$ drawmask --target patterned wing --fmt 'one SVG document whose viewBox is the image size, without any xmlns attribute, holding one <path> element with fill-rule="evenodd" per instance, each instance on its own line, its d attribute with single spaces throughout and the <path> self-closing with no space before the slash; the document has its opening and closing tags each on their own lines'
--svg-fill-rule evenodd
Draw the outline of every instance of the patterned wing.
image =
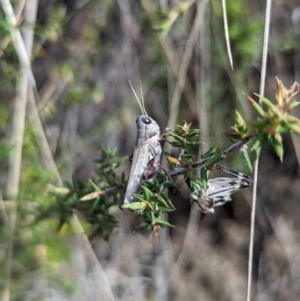
<svg viewBox="0 0 300 301">
<path fill-rule="evenodd" d="M 235 178 L 225 177 L 221 177 L 208 180 L 208 188 L 206 192 L 198 185 L 198 191 L 191 193 L 191 202 L 192 206 L 196 205 L 198 209 L 205 213 L 214 213 L 214 207 L 220 206 L 229 201 L 231 201 L 231 194 L 238 190 L 242 188 L 246 188 L 252 185 L 252 178 L 242 173 L 234 171 L 224 167 L 215 164 L 214 168 L 215 168 L 232 175 Z"/>
</svg>

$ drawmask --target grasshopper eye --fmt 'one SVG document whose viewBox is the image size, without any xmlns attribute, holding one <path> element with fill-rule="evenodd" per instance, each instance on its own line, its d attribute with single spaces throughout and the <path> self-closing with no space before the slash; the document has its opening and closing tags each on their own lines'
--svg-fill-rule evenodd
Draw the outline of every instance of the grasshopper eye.
<svg viewBox="0 0 300 301">
<path fill-rule="evenodd" d="M 146 124 L 150 124 L 152 122 L 150 118 L 146 117 L 143 117 L 142 120 L 143 123 Z"/>
</svg>

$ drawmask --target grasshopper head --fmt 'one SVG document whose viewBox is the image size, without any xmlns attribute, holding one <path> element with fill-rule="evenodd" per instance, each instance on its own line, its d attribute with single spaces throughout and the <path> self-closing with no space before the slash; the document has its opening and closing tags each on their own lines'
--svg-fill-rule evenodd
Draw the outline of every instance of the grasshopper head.
<svg viewBox="0 0 300 301">
<path fill-rule="evenodd" d="M 140 115 L 136 120 L 136 121 L 138 132 L 139 137 L 147 139 L 157 135 L 160 135 L 160 130 L 159 126 L 155 120 L 148 116 L 144 115 Z"/>
</svg>

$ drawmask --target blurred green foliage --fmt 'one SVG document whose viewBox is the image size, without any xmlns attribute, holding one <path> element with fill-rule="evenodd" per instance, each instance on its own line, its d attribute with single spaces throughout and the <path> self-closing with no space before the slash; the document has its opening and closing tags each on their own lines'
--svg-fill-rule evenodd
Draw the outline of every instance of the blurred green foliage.
<svg viewBox="0 0 300 301">
<path fill-rule="evenodd" d="M 126 179 L 124 173 L 119 179 L 117 175 L 117 169 L 123 162 L 125 158 L 121 158 L 115 157 L 115 151 L 102 147 L 101 152 L 101 157 L 96 160 L 97 168 L 95 176 L 86 183 L 73 180 L 73 183 L 66 183 L 66 188 L 50 186 L 48 186 L 48 191 L 55 196 L 56 200 L 40 214 L 38 220 L 44 220 L 45 218 L 54 217 L 58 220 L 58 229 L 60 230 L 68 225 L 69 221 L 74 213 L 74 210 L 78 210 L 82 215 L 87 224 L 87 230 L 90 234 L 90 237 L 98 236 L 107 240 L 116 228 L 118 224 L 115 214 L 118 210 L 118 205 L 120 202 L 123 189 L 124 190 Z"/>
<path fill-rule="evenodd" d="M 119 174 L 118 168 L 125 159 L 117 157 L 115 151 L 102 147 L 101 156 L 97 161 L 97 169 L 92 178 L 86 181 L 74 180 L 63 187 L 53 186 L 52 175 L 41 163 L 40 149 L 35 137 L 33 125 L 27 122 L 24 134 L 22 161 L 22 172 L 18 200 L 8 200 L 7 204 L 13 203 L 17 210 L 17 218 L 15 227 L 11 287 L 11 292 L 17 292 L 13 300 L 22 300 L 23 296 L 21 290 L 35 286 L 33 282 L 24 280 L 29 273 L 44 267 L 48 268 L 47 278 L 69 294 L 76 294 L 77 290 L 70 278 L 61 274 L 61 263 L 70 259 L 69 235 L 71 231 L 69 223 L 75 211 L 80 215 L 83 227 L 90 236 L 108 239 L 118 225 L 116 214 L 126 185 L 127 177 Z M 89 17 L 85 17 L 74 35 L 66 33 L 73 16 L 67 15 L 67 8 L 57 1 L 49 7 L 46 21 L 34 25 L 35 39 L 33 54 L 33 65 L 46 59 L 51 47 L 63 44 L 55 58 L 55 64 L 46 65 L 44 72 L 66 85 L 58 101 L 50 99 L 40 110 L 43 121 L 51 123 L 65 107 L 82 106 L 90 102 L 101 103 L 108 89 L 115 90 L 116 86 L 104 87 L 98 76 L 108 58 L 123 54 L 117 53 L 118 42 L 121 38 L 120 29 L 127 26 L 119 7 L 110 1 L 101 1 L 100 11 L 91 9 Z M 211 131 L 227 126 L 236 116 L 236 122 L 233 130 L 237 133 L 226 135 L 235 143 L 254 130 L 258 132 L 253 148 L 258 158 L 263 143 L 269 139 L 280 159 L 283 155 L 282 132 L 293 131 L 299 134 L 299 122 L 290 115 L 290 108 L 283 106 L 288 101 L 279 94 L 273 103 L 264 98 L 265 108 L 260 109 L 252 99 L 252 105 L 261 119 L 250 124 L 245 120 L 241 104 L 225 70 L 229 65 L 226 55 L 221 1 L 210 1 L 211 15 L 210 31 L 213 35 L 210 44 L 212 55 L 212 79 L 211 104 L 214 109 L 210 111 L 213 122 L 207 125 Z M 195 3 L 191 1 L 179 1 L 165 10 L 155 4 L 152 10 L 146 10 L 142 3 L 132 3 L 133 11 L 140 30 L 139 41 L 130 41 L 130 47 L 139 55 L 141 76 L 150 87 L 155 86 L 162 99 L 167 99 L 170 76 L 166 70 L 167 60 L 161 41 L 166 35 L 173 43 L 176 55 L 180 58 L 185 42 L 189 36 L 195 13 Z M 263 23 L 259 15 L 253 13 L 248 2 L 229 0 L 227 6 L 230 40 L 234 58 L 234 88 L 246 92 L 248 78 L 255 61 L 259 60 L 262 48 Z M 9 28 L 3 14 L 0 14 L 1 57 L 0 64 L 0 166 L 3 178 L 7 170 L 12 148 L 8 142 L 13 106 L 11 99 L 18 88 L 17 84 L 19 65 L 12 42 L 1 43 L 9 37 Z M 176 209 L 165 190 L 177 190 L 176 179 L 170 179 L 166 173 L 160 171 L 154 181 L 145 181 L 136 197 L 137 202 L 129 205 L 127 209 L 136 210 L 143 220 L 140 226 L 146 227 L 150 235 L 157 235 L 159 227 L 171 227 L 161 216 Z M 171 170 L 182 166 L 188 170 L 185 179 L 192 193 L 200 186 L 207 189 L 207 166 L 201 168 L 201 178 L 196 177 L 193 167 L 195 147 L 199 142 L 193 139 L 199 132 L 186 124 L 182 124 L 166 136 L 173 139 L 170 143 L 180 149 L 178 159 L 165 152 Z M 116 130 L 124 127 L 118 116 L 116 102 L 108 111 L 116 114 L 115 121 L 107 114 L 101 115 L 101 121 L 88 126 L 93 142 L 104 136 L 109 121 Z M 276 49 L 284 51 L 296 49 L 300 42 L 291 35 L 273 40 Z M 4 217 L 0 215 L 0 259 L 4 263 L 6 254 L 4 249 L 9 239 Z M 192 116 L 184 103 L 179 113 L 179 120 Z M 222 159 L 219 149 L 211 149 L 206 155 L 215 155 L 215 162 Z M 66 168 L 64 157 L 57 159 L 59 170 L 63 173 Z M 196 86 L 193 67 L 195 59 L 188 73 L 191 82 Z M 249 166 L 252 166 L 247 151 L 244 147 L 241 151 Z M 0 269 L 0 278 L 4 279 L 4 269 Z M 169 103 L 160 104 L 166 111 Z M 1 181 L 1 189 L 5 190 L 5 181 Z M 84 142 L 81 152 L 86 151 Z M 97 64 L 101 70 L 93 69 Z M 130 65 L 132 58 L 126 58 Z M 42 75 L 41 86 L 45 82 Z M 235 113 L 237 107 L 241 113 Z"/>
</svg>

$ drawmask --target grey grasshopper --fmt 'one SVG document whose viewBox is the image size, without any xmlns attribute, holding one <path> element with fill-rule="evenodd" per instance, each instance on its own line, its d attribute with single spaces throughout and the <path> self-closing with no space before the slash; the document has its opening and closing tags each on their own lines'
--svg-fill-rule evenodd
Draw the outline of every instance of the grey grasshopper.
<svg viewBox="0 0 300 301">
<path fill-rule="evenodd" d="M 159 141 L 160 137 L 160 129 L 156 121 L 147 115 L 144 104 L 143 95 L 141 90 L 142 98 L 142 102 L 140 102 L 130 82 L 129 82 L 142 111 L 142 115 L 138 116 L 136 120 L 137 128 L 137 134 L 132 161 L 132 164 L 128 184 L 123 203 L 121 205 L 135 202 L 133 195 L 138 191 L 139 185 L 142 180 L 147 180 L 153 177 L 160 166 L 160 161 L 162 150 L 161 145 Z"/>
<path fill-rule="evenodd" d="M 141 90 L 142 102 L 140 102 L 130 82 L 129 81 L 133 92 L 140 106 L 142 114 L 136 118 L 137 130 L 137 136 L 132 161 L 132 165 L 124 200 L 121 205 L 126 205 L 135 202 L 133 194 L 137 193 L 141 181 L 150 179 L 154 177 L 156 172 L 160 166 L 160 160 L 162 152 L 160 141 L 160 129 L 156 121 L 147 115 L 144 105 L 143 94 Z M 213 167 L 233 176 L 234 177 L 225 177 L 210 179 L 208 181 L 208 188 L 205 192 L 198 184 L 196 190 L 191 193 L 191 205 L 198 205 L 196 207 L 205 213 L 214 212 L 214 207 L 222 205 L 226 202 L 231 201 L 231 194 L 240 189 L 251 186 L 252 182 L 251 177 L 218 165 L 214 165 Z M 252 135 L 239 142 L 234 144 L 222 152 L 226 155 L 239 148 L 252 139 Z M 177 167 L 167 174 L 170 179 L 186 172 L 185 168 Z M 200 167 L 212 157 L 208 157 L 194 163 L 190 167 L 195 168 Z"/>
</svg>

